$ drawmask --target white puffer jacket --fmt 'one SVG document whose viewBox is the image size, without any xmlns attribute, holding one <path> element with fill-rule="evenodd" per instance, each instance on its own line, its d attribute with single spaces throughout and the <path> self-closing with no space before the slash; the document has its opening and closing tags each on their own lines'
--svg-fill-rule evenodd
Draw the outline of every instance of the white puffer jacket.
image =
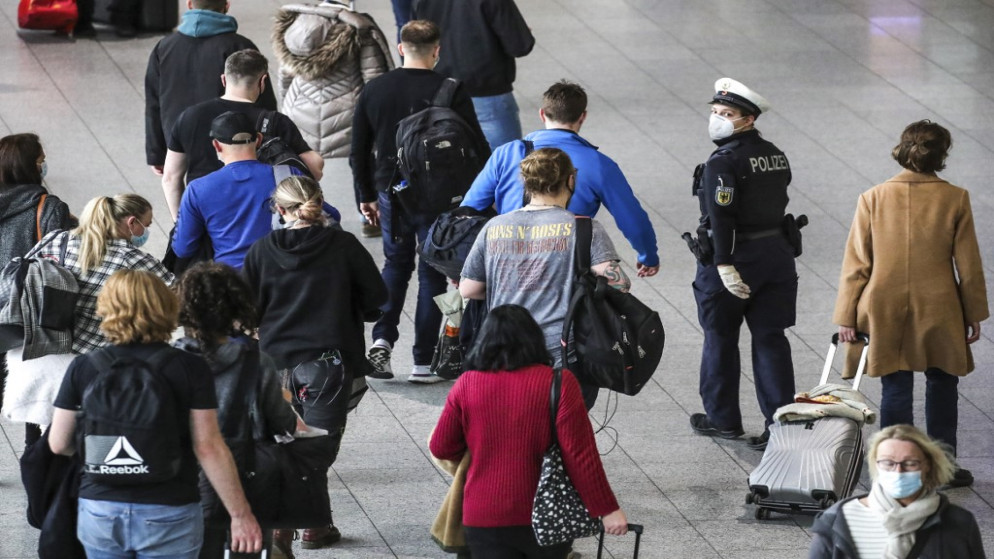
<svg viewBox="0 0 994 559">
<path fill-rule="evenodd" d="M 317 5 L 295 4 L 283 6 L 277 15 L 273 37 L 273 47 L 280 64 L 277 91 L 281 111 L 292 119 L 311 148 L 326 158 L 347 157 L 350 151 L 352 119 L 358 96 L 366 82 L 394 68 L 391 52 L 382 32 L 370 16 L 335 4 L 326 3 Z"/>
</svg>

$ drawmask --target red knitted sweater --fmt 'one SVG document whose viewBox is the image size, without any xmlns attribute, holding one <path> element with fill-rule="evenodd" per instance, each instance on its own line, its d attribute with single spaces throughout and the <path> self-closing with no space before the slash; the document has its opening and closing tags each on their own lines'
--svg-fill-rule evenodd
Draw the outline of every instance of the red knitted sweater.
<svg viewBox="0 0 994 559">
<path fill-rule="evenodd" d="M 452 388 L 430 443 L 431 454 L 441 459 L 458 460 L 467 449 L 472 453 L 463 499 L 463 524 L 474 527 L 530 526 L 533 501 L 538 482 L 543 455 L 550 443 L 549 404 L 552 370 L 549 366 L 537 365 L 505 372 L 468 371 L 462 375 Z M 564 371 L 561 401 L 557 421 L 557 430 L 566 470 L 592 516 L 604 516 L 619 508 L 603 469 L 577 381 L 569 371 Z"/>
</svg>

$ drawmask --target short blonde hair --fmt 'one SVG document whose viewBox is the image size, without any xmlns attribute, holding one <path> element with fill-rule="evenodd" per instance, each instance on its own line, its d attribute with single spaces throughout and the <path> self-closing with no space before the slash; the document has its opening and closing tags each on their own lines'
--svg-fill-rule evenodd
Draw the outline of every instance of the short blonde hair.
<svg viewBox="0 0 994 559">
<path fill-rule="evenodd" d="M 98 296 L 96 314 L 102 318 L 101 329 L 109 341 L 116 345 L 132 343 L 151 343 L 168 341 L 177 327 L 179 308 L 178 298 L 162 279 L 147 271 L 123 269 L 112 274 L 104 285 Z"/>
<path fill-rule="evenodd" d="M 273 202 L 284 210 L 295 219 L 310 223 L 323 225 L 326 221 L 324 216 L 323 203 L 323 193 L 321 187 L 314 179 L 304 176 L 292 176 L 282 180 L 277 186 L 272 197 Z"/>
<path fill-rule="evenodd" d="M 924 474 L 922 478 L 923 488 L 927 491 L 933 491 L 946 484 L 953 479 L 956 469 L 954 462 L 947 448 L 942 444 L 934 440 L 917 428 L 910 425 L 901 424 L 887 427 L 878 432 L 872 437 L 867 458 L 872 479 L 876 479 L 878 474 L 876 465 L 878 446 L 886 440 L 894 439 L 914 443 L 921 451 L 930 467 L 928 472 Z"/>
</svg>

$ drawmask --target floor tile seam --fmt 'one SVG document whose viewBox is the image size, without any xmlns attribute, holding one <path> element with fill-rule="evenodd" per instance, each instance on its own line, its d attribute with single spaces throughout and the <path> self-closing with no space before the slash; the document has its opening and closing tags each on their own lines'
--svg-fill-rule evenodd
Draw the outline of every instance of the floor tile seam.
<svg viewBox="0 0 994 559">
<path fill-rule="evenodd" d="M 107 58 L 117 70 L 126 83 L 128 83 L 139 99 L 141 99 L 143 107 L 145 104 L 145 98 L 144 83 L 140 89 L 130 78 L 125 70 L 120 65 L 102 41 L 98 39 L 95 41 L 100 45 L 100 49 L 104 52 Z"/>
<path fill-rule="evenodd" d="M 976 41 L 956 28 L 944 19 L 931 12 L 927 6 L 919 3 L 919 0 L 906 0 L 911 4 L 936 21 L 941 23 L 945 27 L 964 39 L 966 41 L 972 43 L 976 46 L 988 52 L 988 57 L 994 56 L 994 49 L 991 48 Z M 929 59 L 929 60 L 941 68 L 941 65 Z M 989 9 L 994 7 L 985 4 Z M 911 45 L 905 45 L 912 49 Z M 994 13 L 994 9 L 992 9 L 992 13 Z M 901 41 L 895 37 L 896 40 Z M 972 89 L 977 90 L 971 86 Z"/>
<path fill-rule="evenodd" d="M 113 168 L 117 171 L 120 178 L 128 187 L 133 193 L 138 193 L 135 187 L 128 179 L 118 162 L 118 158 L 113 157 L 99 137 L 90 125 L 83 117 L 77 106 L 66 94 L 64 90 L 41 61 L 36 52 L 32 43 L 25 43 L 32 57 L 49 81 L 64 103 L 72 112 L 75 117 L 85 129 L 96 146 L 98 146 L 110 162 Z M 101 49 L 106 55 L 106 50 L 101 45 Z M 115 62 L 115 67 L 120 68 Z"/>
<path fill-rule="evenodd" d="M 684 100 L 654 76 L 645 71 L 642 65 L 630 59 L 618 49 L 605 37 L 595 29 L 583 22 L 590 32 L 606 42 L 620 56 L 627 60 L 645 76 L 657 84 L 672 97 L 679 100 L 686 107 L 696 111 L 695 106 Z M 642 127 L 624 114 L 608 97 L 600 96 L 619 116 L 631 126 L 647 136 L 650 140 L 665 153 L 679 163 L 680 160 L 671 153 L 656 140 L 652 139 Z M 814 207 L 820 210 L 832 220 L 848 231 L 849 225 L 837 219 L 828 211 L 806 193 L 795 188 L 797 193 Z M 807 138 L 848 168 L 862 176 L 857 170 L 853 168 L 843 159 L 831 151 L 826 149 L 823 145 L 798 129 L 791 121 L 784 119 L 797 133 Z M 695 49 L 685 44 L 677 38 L 673 37 L 675 41 L 694 55 L 703 63 L 717 72 L 716 68 L 701 57 Z M 678 230 L 672 223 L 653 208 L 653 212 L 660 216 L 663 222 Z M 634 10 L 640 12 L 647 20 L 654 21 L 651 17 L 636 6 L 631 6 Z M 835 45 L 825 40 L 826 44 L 835 50 L 841 52 Z M 560 64 L 564 63 L 550 52 L 550 56 Z M 847 108 L 846 109 L 858 118 L 856 114 Z M 873 182 L 868 177 L 864 177 L 869 182 Z M 557 0 L 560 6 L 563 7 L 561 1 Z M 684 167 L 688 172 L 690 168 Z M 665 32 L 660 28 L 660 32 Z"/>
<path fill-rule="evenodd" d="M 432 457 L 424 451 L 414 436 L 407 428 L 403 421 L 399 418 L 389 404 L 382 398 L 377 393 L 377 397 L 383 405 L 389 412 L 391 417 L 395 420 L 421 455 L 425 458 L 435 471 L 436 475 L 448 486 L 450 482 L 434 464 Z M 369 385 L 370 389 L 376 394 L 376 391 L 373 385 Z M 435 421 L 437 424 L 437 417 Z"/>
<path fill-rule="evenodd" d="M 909 100 L 917 104 L 926 111 L 932 112 L 941 116 L 942 112 L 926 105 L 918 99 L 905 92 L 903 88 L 889 79 L 875 72 L 864 63 L 847 52 L 840 49 L 831 41 L 817 30 L 798 20 L 793 14 L 767 2 L 771 6 L 785 16 L 806 29 L 836 49 L 839 53 L 892 87 Z M 851 10 L 848 6 L 838 0 L 834 0 L 835 4 L 842 6 L 849 13 L 863 20 L 903 46 L 909 49 L 922 59 L 928 62 L 963 85 L 972 89 L 977 92 L 978 96 L 988 98 L 971 85 L 964 82 L 957 76 L 948 71 L 944 67 L 928 57 L 916 51 L 909 45 L 893 35 L 886 30 L 875 25 L 863 15 Z M 955 126 L 949 126 L 958 132 L 981 145 L 987 145 L 983 140 Z M 888 134 L 894 134 L 893 130 L 884 130 L 868 121 L 863 121 L 879 131 Z M 816 141 L 817 145 L 827 152 L 832 153 L 827 147 Z M 847 165 L 852 170 L 862 177 L 862 173 Z M 877 184 L 874 179 L 864 177 L 873 184 Z M 847 107 L 846 108 L 858 118 L 857 114 Z M 952 119 L 943 116 L 947 121 Z M 948 23 L 943 22 L 948 28 Z"/>
<path fill-rule="evenodd" d="M 384 546 L 397 558 L 397 555 L 390 543 L 386 539 L 363 505 L 358 496 L 333 467 L 329 469 L 331 470 L 352 498 L 361 511 L 382 541 Z"/>
</svg>

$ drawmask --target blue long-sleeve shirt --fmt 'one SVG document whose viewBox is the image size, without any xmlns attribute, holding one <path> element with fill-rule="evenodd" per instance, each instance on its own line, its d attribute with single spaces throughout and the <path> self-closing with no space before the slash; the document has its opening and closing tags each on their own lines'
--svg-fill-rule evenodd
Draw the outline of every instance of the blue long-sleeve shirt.
<svg viewBox="0 0 994 559">
<path fill-rule="evenodd" d="M 579 135 L 569 130 L 559 129 L 546 129 L 530 133 L 524 138 L 533 142 L 535 149 L 551 147 L 560 149 L 568 154 L 578 172 L 576 188 L 567 209 L 578 215 L 594 217 L 603 204 L 613 217 L 617 226 L 638 254 L 638 261 L 645 266 L 659 266 L 656 237 L 649 217 L 635 196 L 629 183 L 616 163 Z M 519 162 L 525 157 L 525 143 L 516 141 L 502 145 L 495 150 L 465 196 L 462 205 L 482 210 L 493 205 L 500 215 L 522 207 L 524 189 L 520 174 Z"/>
</svg>

